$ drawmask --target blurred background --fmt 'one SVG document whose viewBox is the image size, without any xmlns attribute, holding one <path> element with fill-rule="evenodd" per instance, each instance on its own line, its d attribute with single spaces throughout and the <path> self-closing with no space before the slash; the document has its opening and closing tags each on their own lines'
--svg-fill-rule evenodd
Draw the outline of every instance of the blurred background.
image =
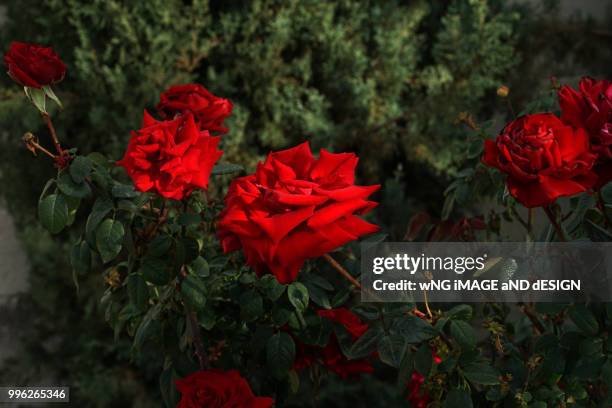
<svg viewBox="0 0 612 408">
<path fill-rule="evenodd" d="M 550 90 L 551 78 L 574 85 L 584 75 L 612 79 L 612 1 L 528 1 L 476 0 L 404 1 L 340 0 L 331 2 L 288 0 L 190 0 L 115 1 L 111 0 L 2 0 L 0 7 L 0 42 L 4 53 L 13 39 L 52 45 L 69 67 L 65 81 L 55 88 L 66 108 L 53 114 L 64 144 L 86 152 L 99 151 L 119 159 L 132 130 L 139 127 L 143 109 L 155 107 L 160 91 L 173 84 L 200 82 L 217 95 L 233 100 L 236 109 L 228 124 L 231 132 L 223 138 L 226 161 L 246 163 L 248 170 L 271 149 L 282 149 L 309 139 L 314 147 L 359 153 L 362 182 L 383 184 L 378 220 L 395 240 L 403 238 L 410 217 L 421 210 L 441 218 L 445 189 L 468 161 L 478 160 L 470 151 L 469 130 L 462 121 L 468 113 L 478 123 L 495 118 L 488 126 L 494 134 L 515 108 Z M 77 239 L 68 230 L 52 238 L 36 221 L 37 198 L 52 169 L 44 158 L 33 158 L 20 142 L 24 131 L 32 131 L 45 141 L 46 131 L 35 110 L 28 105 L 19 86 L 3 75 L 0 79 L 0 385 L 70 385 L 73 406 L 159 406 L 158 367 L 145 357 L 133 358 L 129 340 L 113 336 L 98 302 L 105 285 L 102 273 L 79 277 L 81 289 L 76 293 L 68 257 L 70 244 Z M 342 392 L 347 407 L 357 398 L 381 402 L 381 390 L 374 381 L 334 386 L 322 391 L 323 399 Z M 463 205 L 445 215 L 452 219 L 479 215 L 484 210 Z M 496 91 L 502 84 L 510 88 L 508 98 L 500 98 Z M 350 387 L 363 388 L 357 396 Z"/>
</svg>

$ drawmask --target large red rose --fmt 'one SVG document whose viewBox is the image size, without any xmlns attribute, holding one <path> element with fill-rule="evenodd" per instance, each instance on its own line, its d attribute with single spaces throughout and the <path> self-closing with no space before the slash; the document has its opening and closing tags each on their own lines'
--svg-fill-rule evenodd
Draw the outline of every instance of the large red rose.
<svg viewBox="0 0 612 408">
<path fill-rule="evenodd" d="M 586 191 L 594 185 L 597 179 L 592 169 L 596 156 L 590 149 L 589 137 L 586 131 L 566 124 L 550 112 L 523 116 L 509 123 L 494 140 L 486 140 L 483 162 L 489 166 L 497 168 L 508 175 L 507 184 L 510 193 L 525 206 L 529 208 L 543 206 L 553 203 L 559 197 L 570 196 Z"/>
<path fill-rule="evenodd" d="M 580 81 L 578 91 L 568 86 L 562 86 L 558 93 L 559 102 L 561 109 L 561 119 L 574 126 L 586 129 L 591 137 L 591 147 L 604 159 L 612 159 L 612 81 L 604 80 L 595 80 L 586 76 Z"/>
<path fill-rule="evenodd" d="M 15 81 L 21 85 L 33 88 L 40 88 L 60 81 L 64 78 L 66 70 L 66 66 L 53 50 L 51 47 L 46 47 L 39 45 L 20 42 L 12 42 L 8 51 L 4 57 L 4 62 L 7 67 L 9 76 Z"/>
<path fill-rule="evenodd" d="M 364 373 L 372 373 L 374 370 L 372 365 L 368 359 L 358 359 L 350 360 L 343 354 L 335 334 L 332 334 L 328 343 L 325 347 L 319 347 L 306 345 L 300 342 L 296 342 L 297 346 L 296 359 L 294 365 L 294 369 L 299 370 L 309 367 L 315 363 L 319 363 L 342 378 L 346 378 Z M 353 342 L 360 338 L 370 327 L 366 324 L 361 322 L 360 318 L 349 310 L 345 308 L 338 308 L 330 310 L 319 310 L 318 315 L 343 326 L 351 336 Z"/>
<path fill-rule="evenodd" d="M 157 109 L 161 117 L 165 119 L 173 119 L 176 115 L 190 112 L 193 114 L 197 124 L 200 129 L 212 132 L 226 133 L 228 129 L 222 125 L 224 121 L 231 113 L 234 105 L 227 99 L 216 97 L 200 84 L 189 84 L 172 86 L 161 94 Z"/>
<path fill-rule="evenodd" d="M 222 154 L 217 148 L 220 138 L 211 136 L 208 131 L 202 131 L 197 128 L 191 114 L 186 115 L 170 121 L 158 121 L 152 118 L 145 110 L 142 129 L 133 132 L 125 156 L 116 164 L 123 166 L 138 190 L 145 192 L 150 191 L 171 199 L 179 200 L 188 195 L 196 188 L 206 189 L 213 166 Z"/>
<path fill-rule="evenodd" d="M 356 186 L 354 174 L 358 159 L 354 153 L 334 154 L 322 149 L 318 159 L 313 157 L 308 143 L 304 143 L 293 148 L 269 154 L 265 163 L 259 163 L 255 173 L 233 181 L 225 199 L 225 208 L 218 221 L 218 234 L 224 250 L 228 252 L 242 248 L 249 264 L 260 274 L 270 270 L 281 283 L 289 283 L 295 280 L 302 265 L 306 259 L 319 257 L 361 236 L 378 231 L 378 226 L 368 223 L 354 214 L 364 214 L 378 204 L 367 200 L 368 196 L 379 189 L 380 185 L 368 186 Z"/>
<path fill-rule="evenodd" d="M 236 408 L 240 407 L 249 408 L 269 408 L 275 403 L 272 398 L 255 396 L 246 380 L 242 378 L 239 372 L 235 370 L 228 371 L 212 370 L 200 371 L 176 381 L 177 390 L 181 393 L 181 399 L 176 408 Z"/>
</svg>

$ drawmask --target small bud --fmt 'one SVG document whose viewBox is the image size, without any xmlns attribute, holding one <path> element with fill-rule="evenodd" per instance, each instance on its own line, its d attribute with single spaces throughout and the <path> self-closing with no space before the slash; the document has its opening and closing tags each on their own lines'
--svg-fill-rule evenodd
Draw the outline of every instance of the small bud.
<svg viewBox="0 0 612 408">
<path fill-rule="evenodd" d="M 36 136 L 29 132 L 25 133 L 22 139 L 27 149 L 35 156 L 37 156 L 36 149 L 36 144 L 38 144 L 38 140 Z"/>
<path fill-rule="evenodd" d="M 508 96 L 510 91 L 508 86 L 504 85 L 503 85 L 497 88 L 497 95 L 500 97 L 504 98 Z"/>
</svg>

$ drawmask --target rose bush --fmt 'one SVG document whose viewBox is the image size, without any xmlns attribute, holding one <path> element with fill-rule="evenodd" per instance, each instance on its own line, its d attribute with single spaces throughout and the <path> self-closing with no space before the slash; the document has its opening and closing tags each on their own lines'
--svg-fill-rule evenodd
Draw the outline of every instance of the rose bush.
<svg viewBox="0 0 612 408">
<path fill-rule="evenodd" d="M 134 356 L 146 356 L 159 371 L 160 396 L 168 407 L 218 407 L 329 406 L 358 396 L 345 391 L 331 400 L 321 391 L 322 385 L 344 380 L 340 390 L 348 390 L 362 374 L 360 386 L 385 383 L 376 391 L 394 395 L 398 406 L 427 407 L 515 406 L 529 408 L 552 406 L 610 406 L 612 355 L 605 345 L 612 322 L 612 308 L 579 304 L 523 304 L 517 309 L 491 302 L 476 309 L 468 305 L 424 305 L 424 312 L 415 303 L 361 303 L 355 242 L 362 237 L 376 243 L 384 239 L 375 223 L 364 220 L 378 203 L 369 198 L 381 187 L 356 184 L 357 155 L 323 150 L 315 158 L 307 142 L 286 150 L 271 152 L 253 173 L 233 179 L 224 199 L 216 195 L 227 178 L 244 171 L 239 164 L 219 163 L 221 138 L 210 132 L 224 132 L 223 122 L 232 109 L 229 101 L 209 95 L 200 84 L 168 89 L 158 105 L 161 121 L 145 113 L 142 128 L 132 133 L 126 153 L 119 163 L 96 152 L 86 154 L 62 147 L 49 113 L 45 109 L 45 97 L 60 101 L 52 92 L 25 93 L 42 115 L 56 150 L 53 154 L 38 137 L 28 132 L 23 138 L 28 150 L 51 157 L 58 173 L 44 186 L 37 210 L 41 224 L 56 235 L 72 224 L 81 233 L 70 254 L 75 283 L 99 270 L 107 287 L 101 300 L 107 320 L 117 338 L 131 338 Z M 525 226 L 528 241 L 533 239 L 533 208 L 543 206 L 550 223 L 544 239 L 611 241 L 609 213 L 612 203 L 609 187 L 598 181 L 594 169 L 598 155 L 603 160 L 601 135 L 593 136 L 589 121 L 571 124 L 572 115 L 559 118 L 551 113 L 526 113 L 507 124 L 495 140 L 468 115 L 462 119 L 477 134 L 463 169 L 446 191 L 447 201 L 439 219 L 422 213 L 413 217 L 403 240 L 501 240 L 501 218 Z M 489 200 L 497 196 L 501 213 L 495 207 L 486 217 L 465 214 L 450 221 L 454 203 L 470 195 Z M 527 207 L 527 222 L 517 212 L 517 201 Z M 508 98 L 509 88 L 497 95 Z M 506 186 L 514 200 L 503 193 Z"/>
</svg>

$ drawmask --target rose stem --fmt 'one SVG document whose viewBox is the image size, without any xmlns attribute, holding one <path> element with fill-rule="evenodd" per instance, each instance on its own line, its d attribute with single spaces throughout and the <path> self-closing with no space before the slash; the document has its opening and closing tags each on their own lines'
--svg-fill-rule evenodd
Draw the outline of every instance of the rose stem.
<svg viewBox="0 0 612 408">
<path fill-rule="evenodd" d="M 56 131 L 52 122 L 51 118 L 48 113 L 42 113 L 43 120 L 44 120 L 49 130 L 54 144 L 57 151 L 61 158 L 65 154 L 61 147 Z"/>
<path fill-rule="evenodd" d="M 541 207 L 543 208 L 550 221 L 555 229 L 557 235 L 560 241 L 565 242 L 567 242 L 567 239 L 564 233 L 555 216 L 549 206 L 545 206 Z"/>
<path fill-rule="evenodd" d="M 198 358 L 199 365 L 202 370 L 208 367 L 208 362 L 204 348 L 203 342 L 200 333 L 200 331 L 195 311 L 192 311 L 185 302 L 185 313 L 189 323 L 190 329 L 195 350 L 196 357 Z M 187 275 L 187 273 L 184 266 L 181 268 L 180 275 L 183 280 Z"/>
<path fill-rule="evenodd" d="M 361 290 L 361 284 L 347 271 L 333 258 L 328 254 L 323 255 L 323 257 L 329 264 L 355 287 Z"/>
<path fill-rule="evenodd" d="M 49 151 L 45 148 L 36 142 L 32 140 L 30 141 L 25 142 L 35 147 L 37 149 L 41 151 L 45 154 L 52 158 L 52 159 L 56 159 L 56 156 Z"/>
</svg>

